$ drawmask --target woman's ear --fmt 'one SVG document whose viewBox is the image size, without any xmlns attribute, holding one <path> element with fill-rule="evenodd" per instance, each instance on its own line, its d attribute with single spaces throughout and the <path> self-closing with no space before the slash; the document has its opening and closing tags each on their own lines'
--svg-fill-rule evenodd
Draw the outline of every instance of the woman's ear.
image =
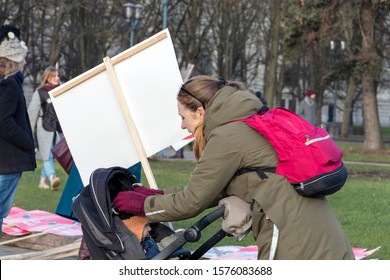
<svg viewBox="0 0 390 280">
<path fill-rule="evenodd" d="M 199 117 L 203 117 L 204 119 L 205 113 L 205 109 L 202 107 L 198 107 L 196 112 Z"/>
</svg>

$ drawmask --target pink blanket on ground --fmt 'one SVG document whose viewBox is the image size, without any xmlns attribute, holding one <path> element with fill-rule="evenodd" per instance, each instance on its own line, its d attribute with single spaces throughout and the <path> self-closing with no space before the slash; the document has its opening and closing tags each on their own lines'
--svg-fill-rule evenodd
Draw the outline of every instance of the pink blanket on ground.
<svg viewBox="0 0 390 280">
<path fill-rule="evenodd" d="M 235 246 L 227 246 L 215 247 L 209 250 L 203 257 L 208 259 L 219 260 L 257 260 L 257 246 L 252 245 L 247 247 Z M 369 256 L 380 249 L 380 245 L 379 247 L 367 251 L 367 249 L 363 248 L 352 248 L 355 255 L 355 260 L 359 260 Z"/>
<path fill-rule="evenodd" d="M 3 221 L 3 232 L 10 235 L 19 236 L 28 234 L 32 232 L 45 232 L 63 236 L 82 236 L 81 224 L 73 220 L 62 217 L 56 214 L 51 213 L 46 211 L 37 210 L 27 211 L 23 209 L 16 207 L 12 207 L 10 213 Z"/>
</svg>

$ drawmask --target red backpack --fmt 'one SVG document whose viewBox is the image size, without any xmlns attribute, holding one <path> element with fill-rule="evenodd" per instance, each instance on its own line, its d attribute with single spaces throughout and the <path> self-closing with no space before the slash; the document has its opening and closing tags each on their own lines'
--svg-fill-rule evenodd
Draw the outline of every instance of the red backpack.
<svg viewBox="0 0 390 280">
<path fill-rule="evenodd" d="M 325 129 L 315 127 L 307 121 L 295 113 L 287 109 L 280 107 L 269 109 L 265 106 L 260 112 L 242 121 L 244 122 L 264 136 L 270 143 L 278 154 L 278 167 L 262 169 L 248 167 L 240 169 L 237 174 L 238 175 L 248 172 L 256 171 L 260 177 L 266 176 L 263 172 L 273 172 L 277 174 L 285 176 L 299 194 L 308 197 L 322 197 L 333 193 L 341 189 L 347 179 L 348 173 L 342 161 L 343 154 L 337 145 L 329 135 Z"/>
</svg>

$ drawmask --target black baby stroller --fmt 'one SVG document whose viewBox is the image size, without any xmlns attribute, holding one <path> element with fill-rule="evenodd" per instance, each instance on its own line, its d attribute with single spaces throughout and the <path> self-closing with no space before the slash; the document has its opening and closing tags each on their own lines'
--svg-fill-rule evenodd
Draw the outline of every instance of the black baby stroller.
<svg viewBox="0 0 390 280">
<path fill-rule="evenodd" d="M 119 192 L 133 190 L 133 184 L 137 183 L 136 179 L 127 168 L 113 167 L 112 168 L 100 169 L 95 170 L 91 175 L 89 185 L 82 189 L 79 195 L 73 202 L 72 208 L 78 220 L 80 221 L 84 238 L 92 259 L 101 260 L 117 259 L 134 260 L 146 259 L 145 254 L 135 234 L 126 227 L 122 220 L 132 215 L 117 213 L 113 208 L 113 200 Z M 159 260 L 175 258 L 184 259 L 198 259 L 219 241 L 227 235 L 222 229 L 215 234 L 193 253 L 182 247 L 188 242 L 195 242 L 199 240 L 201 236 L 200 232 L 211 223 L 224 215 L 224 207 L 219 207 L 182 233 L 171 243 L 157 255 L 152 259 Z M 151 237 L 157 242 L 170 235 L 175 234 L 173 230 L 166 225 L 161 223 L 152 223 Z"/>
</svg>

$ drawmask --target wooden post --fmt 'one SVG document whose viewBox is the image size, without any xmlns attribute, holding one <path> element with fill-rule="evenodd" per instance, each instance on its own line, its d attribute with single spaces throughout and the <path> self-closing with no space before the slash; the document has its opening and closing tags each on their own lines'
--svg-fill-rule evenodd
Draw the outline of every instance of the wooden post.
<svg viewBox="0 0 390 280">
<path fill-rule="evenodd" d="M 31 234 L 24 236 L 12 239 L 6 241 L 0 242 L 0 246 L 1 246 L 17 242 L 24 240 L 29 239 L 36 237 L 42 236 L 48 234 L 45 232 L 38 232 L 40 233 Z"/>
<path fill-rule="evenodd" d="M 158 189 L 157 184 L 151 170 L 149 162 L 137 130 L 130 112 L 128 107 L 126 104 L 123 92 L 113 66 L 109 57 L 105 57 L 103 60 L 106 68 L 107 73 L 114 88 L 114 91 L 122 112 L 125 118 L 126 123 L 129 130 L 132 138 L 135 145 L 136 150 L 139 157 L 148 182 L 149 186 L 154 189 Z"/>
<path fill-rule="evenodd" d="M 72 243 L 66 245 L 54 248 L 41 251 L 32 252 L 16 254 L 4 256 L 0 256 L 1 261 L 2 260 L 11 260 L 34 259 L 42 259 L 40 260 L 57 259 L 72 256 L 77 256 L 80 246 L 80 241 Z"/>
</svg>

